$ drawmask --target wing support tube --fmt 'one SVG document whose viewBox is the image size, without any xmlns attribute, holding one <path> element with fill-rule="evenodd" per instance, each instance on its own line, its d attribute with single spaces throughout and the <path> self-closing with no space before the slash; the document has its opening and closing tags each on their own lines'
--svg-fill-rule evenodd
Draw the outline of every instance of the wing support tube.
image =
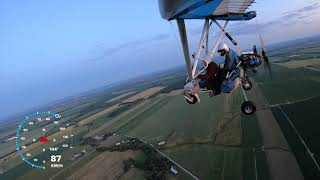
<svg viewBox="0 0 320 180">
<path fill-rule="evenodd" d="M 209 29 L 209 21 L 210 20 L 206 19 L 204 24 L 203 29 L 201 36 L 200 41 L 197 52 L 194 59 L 194 63 L 192 71 L 192 79 L 196 78 L 195 77 L 195 75 L 197 67 L 198 62 L 203 48 L 202 48 L 204 44 L 207 37 L 207 36 Z"/>
<path fill-rule="evenodd" d="M 221 41 L 224 34 L 224 33 L 225 32 L 221 31 L 212 49 L 210 53 L 206 53 L 207 57 L 206 55 L 206 60 L 208 60 L 212 59 L 217 50 L 218 46 Z M 194 64 L 193 69 L 194 67 L 193 79 L 194 79 L 206 69 L 204 68 L 196 74 L 195 75 L 196 66 L 197 68 L 198 59 L 200 58 L 196 58 Z M 199 47 L 201 48 L 204 40 L 206 37 L 207 39 L 209 38 L 205 36 L 207 35 L 204 35 L 204 37 L 201 36 L 200 45 Z M 208 22 L 207 26 L 206 28 L 206 23 L 205 23 L 203 31 L 205 31 L 207 28 L 207 32 L 206 34 L 208 34 L 210 25 Z M 225 21 L 225 23 L 223 27 L 223 28 L 227 28 L 226 27 L 229 21 Z M 201 49 L 200 48 L 200 51 L 201 53 Z"/>
<path fill-rule="evenodd" d="M 226 30 L 229 20 L 226 20 L 223 26 L 219 24 L 216 20 L 212 20 L 209 24 L 209 20 L 207 18 L 205 21 L 201 35 L 201 36 L 197 52 L 194 57 L 194 62 L 192 67 L 191 63 L 187 36 L 186 30 L 185 23 L 183 19 L 176 19 L 179 31 L 181 43 L 182 45 L 184 56 L 185 61 L 188 75 L 188 79 L 186 81 L 195 79 L 202 71 L 196 73 L 197 67 L 198 62 L 203 48 L 205 44 L 206 58 L 206 60 L 211 60 L 217 51 L 218 46 L 220 43 L 224 35 L 229 39 L 236 48 L 237 54 L 239 57 L 241 54 L 240 45 L 236 42 Z M 208 43 L 209 37 L 208 37 L 210 26 L 213 21 L 217 26 L 218 26 L 221 31 L 214 44 L 210 52 L 208 50 Z"/>
<path fill-rule="evenodd" d="M 227 20 L 223 26 L 224 27 L 219 28 L 221 29 L 221 31 L 211 51 L 209 55 L 209 56 L 211 60 L 217 51 L 218 46 L 220 43 L 224 34 L 225 34 L 225 29 L 227 26 L 229 21 Z"/>
<path fill-rule="evenodd" d="M 192 74 L 192 70 L 190 59 L 189 49 L 188 45 L 188 41 L 186 31 L 185 23 L 183 19 L 177 19 L 177 24 L 179 31 L 181 41 L 184 55 L 184 57 L 186 65 L 188 76 L 189 79 L 193 79 Z"/>
<path fill-rule="evenodd" d="M 232 43 L 236 48 L 237 54 L 239 57 L 241 54 L 241 52 L 239 44 L 233 39 L 229 33 L 225 31 L 225 27 L 223 27 L 215 20 L 213 20 L 215 23 L 221 30 L 225 35 Z"/>
</svg>

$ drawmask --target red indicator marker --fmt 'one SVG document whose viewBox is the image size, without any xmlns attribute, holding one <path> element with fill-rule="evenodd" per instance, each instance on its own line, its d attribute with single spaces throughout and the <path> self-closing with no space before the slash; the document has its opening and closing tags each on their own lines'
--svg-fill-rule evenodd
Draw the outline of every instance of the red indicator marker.
<svg viewBox="0 0 320 180">
<path fill-rule="evenodd" d="M 44 136 L 41 136 L 39 141 L 41 142 L 45 142 L 45 143 L 50 141 Z"/>
</svg>

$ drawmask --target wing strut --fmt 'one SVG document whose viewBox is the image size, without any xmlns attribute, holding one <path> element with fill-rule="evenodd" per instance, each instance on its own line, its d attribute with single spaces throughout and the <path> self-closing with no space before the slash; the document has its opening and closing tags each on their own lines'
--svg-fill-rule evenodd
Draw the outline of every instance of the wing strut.
<svg viewBox="0 0 320 180">
<path fill-rule="evenodd" d="M 188 77 L 190 80 L 193 79 L 192 74 L 192 69 L 191 65 L 189 52 L 188 41 L 186 32 L 185 23 L 183 19 L 176 19 L 179 31 L 181 41 L 184 55 L 186 66 L 188 74 Z"/>
<path fill-rule="evenodd" d="M 212 21 L 211 21 L 208 27 L 206 35 L 206 42 L 205 53 L 208 54 L 209 52 L 209 48 L 208 50 L 209 46 L 208 48 L 209 44 L 208 45 L 209 41 L 209 29 L 211 25 Z"/>
<path fill-rule="evenodd" d="M 215 19 L 214 21 L 215 23 L 221 30 L 225 35 L 232 43 L 236 48 L 237 54 L 239 57 L 241 54 L 241 52 L 239 44 L 233 39 L 229 33 L 225 31 L 225 27 L 222 27 Z"/>
<path fill-rule="evenodd" d="M 210 20 L 206 19 L 203 27 L 203 32 L 202 30 L 200 41 L 197 52 L 194 59 L 194 63 L 192 71 L 192 77 L 193 77 L 192 79 L 196 78 L 195 77 L 197 66 L 199 60 L 203 47 L 206 38 L 209 30 L 209 21 Z"/>
<path fill-rule="evenodd" d="M 224 24 L 219 35 L 218 38 L 217 38 L 215 43 L 209 55 L 210 59 L 212 59 L 217 50 L 218 46 L 220 43 L 224 34 L 224 29 L 226 28 L 229 21 L 227 19 Z"/>
</svg>

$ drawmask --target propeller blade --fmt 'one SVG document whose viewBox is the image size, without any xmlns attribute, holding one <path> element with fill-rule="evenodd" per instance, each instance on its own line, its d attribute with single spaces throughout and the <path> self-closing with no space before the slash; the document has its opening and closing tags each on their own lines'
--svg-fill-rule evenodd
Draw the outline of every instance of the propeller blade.
<svg viewBox="0 0 320 180">
<path fill-rule="evenodd" d="M 269 77 L 272 78 L 272 74 L 270 62 L 268 56 L 266 55 L 266 51 L 265 47 L 264 42 L 260 33 L 259 34 L 260 44 L 262 49 L 261 56 L 262 54 L 262 58 L 264 62 L 264 68 L 266 73 L 269 74 Z"/>
<path fill-rule="evenodd" d="M 257 45 L 253 45 L 253 50 L 254 54 L 258 54 L 258 52 L 256 46 Z"/>
<path fill-rule="evenodd" d="M 264 62 L 264 66 L 265 72 L 270 76 L 268 77 L 272 78 L 272 74 L 270 62 L 268 56 L 267 57 L 266 53 L 264 49 L 262 49 L 262 53 L 260 54 L 262 54 L 262 58 Z"/>
</svg>

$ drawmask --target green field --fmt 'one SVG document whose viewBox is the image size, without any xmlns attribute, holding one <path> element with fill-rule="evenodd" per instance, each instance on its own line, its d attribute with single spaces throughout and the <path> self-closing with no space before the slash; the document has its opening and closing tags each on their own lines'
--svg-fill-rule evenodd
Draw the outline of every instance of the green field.
<svg viewBox="0 0 320 180">
<path fill-rule="evenodd" d="M 272 78 L 265 76 L 262 74 L 255 76 L 255 80 L 259 86 L 264 95 L 271 105 L 275 105 L 271 109 L 286 138 L 291 150 L 294 154 L 302 171 L 303 175 L 306 179 L 319 179 L 320 174 L 311 157 L 306 153 L 307 151 L 289 122 L 286 117 L 287 115 L 314 155 L 315 158 L 319 163 L 320 159 L 320 147 L 318 141 L 318 137 L 320 136 L 318 128 L 320 116 L 317 112 L 320 102 L 320 73 L 313 69 L 308 69 L 309 65 L 305 67 L 291 68 L 281 64 L 273 64 L 272 69 L 273 73 Z M 294 53 L 300 54 L 298 59 L 300 64 L 303 65 L 304 58 L 303 49 Z M 317 48 L 313 48 L 310 50 L 314 51 Z M 319 67 L 311 65 L 312 67 L 317 68 Z M 313 60 L 316 61 L 315 57 Z"/>
<path fill-rule="evenodd" d="M 263 73 L 257 75 L 254 78 L 260 89 L 269 102 L 271 104 L 275 104 L 307 98 L 313 96 L 320 96 L 320 90 L 319 81 L 315 81 L 320 79 L 319 72 L 313 71 L 305 68 L 291 69 L 286 68 L 278 65 L 271 65 L 273 71 L 272 78 Z M 260 67 L 261 71 L 264 70 Z"/>
<path fill-rule="evenodd" d="M 221 179 L 268 180 L 272 179 L 263 145 L 263 135 L 256 115 L 246 116 L 241 114 L 240 109 L 243 98 L 239 89 L 231 94 L 224 94 L 211 98 L 205 94 L 201 94 L 201 102 L 194 105 L 188 105 L 182 95 L 168 95 L 169 91 L 181 88 L 185 78 L 182 69 L 177 69 L 164 73 L 160 73 L 146 79 L 136 79 L 111 88 L 103 88 L 92 91 L 51 106 L 53 110 L 62 114 L 61 125 L 70 124 L 73 128 L 73 139 L 74 149 L 61 151 L 64 157 L 64 165 L 69 167 L 55 178 L 64 180 L 101 153 L 94 150 L 99 146 L 111 146 L 128 138 L 121 135 L 129 135 L 156 144 L 161 141 L 167 141 L 159 149 L 201 179 Z M 320 135 L 318 130 L 320 117 L 317 112 L 320 102 L 320 79 L 319 72 L 304 67 L 295 69 L 289 69 L 278 64 L 271 64 L 273 72 L 272 78 L 266 76 L 261 67 L 258 74 L 254 75 L 254 80 L 270 105 L 289 103 L 293 104 L 279 105 L 292 121 L 307 143 L 318 161 L 320 161 L 320 146 L 317 139 Z M 306 179 L 311 179 L 319 177 L 311 158 L 306 155 L 306 151 L 283 114 L 277 106 L 273 106 L 272 111 L 286 137 L 291 149 L 295 155 Z M 57 173 L 62 169 L 36 170 L 31 168 L 21 161 L 20 157 L 14 157 L 7 162 L 0 164 L 6 170 L 6 174 L 0 175 L 0 179 L 47 179 Z M 132 103 L 124 103 L 114 110 L 98 117 L 84 126 L 77 123 L 82 120 L 122 101 L 122 100 L 143 90 L 155 86 L 166 87 L 159 92 L 146 99 L 142 98 Z M 272 61 L 290 61 L 293 57 L 302 62 L 304 53 L 318 56 L 318 48 L 301 49 L 290 53 L 294 47 L 284 48 L 282 52 L 278 51 L 270 52 Z M 140 152 L 135 158 L 135 167 L 130 168 L 127 172 L 121 175 L 120 180 L 133 179 L 145 179 L 143 168 L 147 156 Z M 16 122 L 1 127 L 0 134 L 2 139 L 0 156 L 14 151 L 14 141 L 4 142 L 8 135 L 15 132 Z M 89 145 L 83 142 L 91 140 L 97 135 L 101 136 L 105 133 L 118 134 L 105 141 L 101 141 L 99 145 Z M 172 180 L 176 179 L 180 180 L 191 179 L 191 177 L 179 168 L 179 175 L 166 174 L 167 179 Z M 40 124 L 30 133 L 30 137 L 39 134 L 40 126 L 51 130 L 49 134 L 57 132 L 58 128 L 51 128 L 52 125 Z M 85 149 L 93 152 L 80 159 L 72 160 L 73 155 Z M 39 157 L 48 156 L 39 148 L 35 148 L 33 153 Z M 61 139 L 56 143 L 62 143 Z M 302 101 L 307 98 L 311 100 Z M 260 105 L 260 101 L 255 103 Z"/>
<path fill-rule="evenodd" d="M 241 152 L 239 148 L 233 148 L 215 147 L 211 145 L 189 145 L 187 146 L 181 146 L 181 147 L 168 150 L 165 150 L 164 153 L 171 157 L 190 171 L 196 175 L 201 179 L 224 179 L 239 179 L 241 176 L 241 170 L 242 166 L 241 161 Z"/>
<path fill-rule="evenodd" d="M 320 147 L 318 141 L 318 137 L 320 136 L 319 129 L 319 121 L 320 117 L 318 112 L 318 106 L 317 106 L 320 102 L 320 98 L 313 99 L 303 102 L 277 107 L 271 108 L 281 128 L 284 133 L 289 144 L 292 150 L 296 157 L 303 174 L 306 179 L 317 179 L 320 177 L 320 173 L 317 168 L 311 157 L 307 154 L 307 150 L 302 143 L 299 138 L 297 134 L 294 130 L 289 122 L 283 112 L 288 116 L 291 122 L 297 130 L 307 145 L 311 152 L 315 154 L 315 158 L 319 163 L 320 159 Z M 281 112 L 280 107 L 282 110 Z"/>
<path fill-rule="evenodd" d="M 263 139 L 261 131 L 259 127 L 257 118 L 255 115 L 249 116 L 242 115 L 241 121 L 242 133 L 242 156 L 243 170 L 242 168 L 243 174 L 243 179 L 252 179 L 267 180 L 272 178 L 269 171 L 265 153 L 263 152 L 262 147 L 263 143 Z"/>
<path fill-rule="evenodd" d="M 156 103 L 150 106 L 145 110 L 141 112 L 118 130 L 119 132 L 134 136 L 153 142 L 161 141 L 167 138 L 171 133 L 182 134 L 184 139 L 200 139 L 207 138 L 211 136 L 222 114 L 220 113 L 224 108 L 218 104 L 223 103 L 224 97 L 211 98 L 203 97 L 201 103 L 193 106 L 186 104 L 185 99 L 181 96 L 169 96 L 162 99 Z"/>
</svg>

